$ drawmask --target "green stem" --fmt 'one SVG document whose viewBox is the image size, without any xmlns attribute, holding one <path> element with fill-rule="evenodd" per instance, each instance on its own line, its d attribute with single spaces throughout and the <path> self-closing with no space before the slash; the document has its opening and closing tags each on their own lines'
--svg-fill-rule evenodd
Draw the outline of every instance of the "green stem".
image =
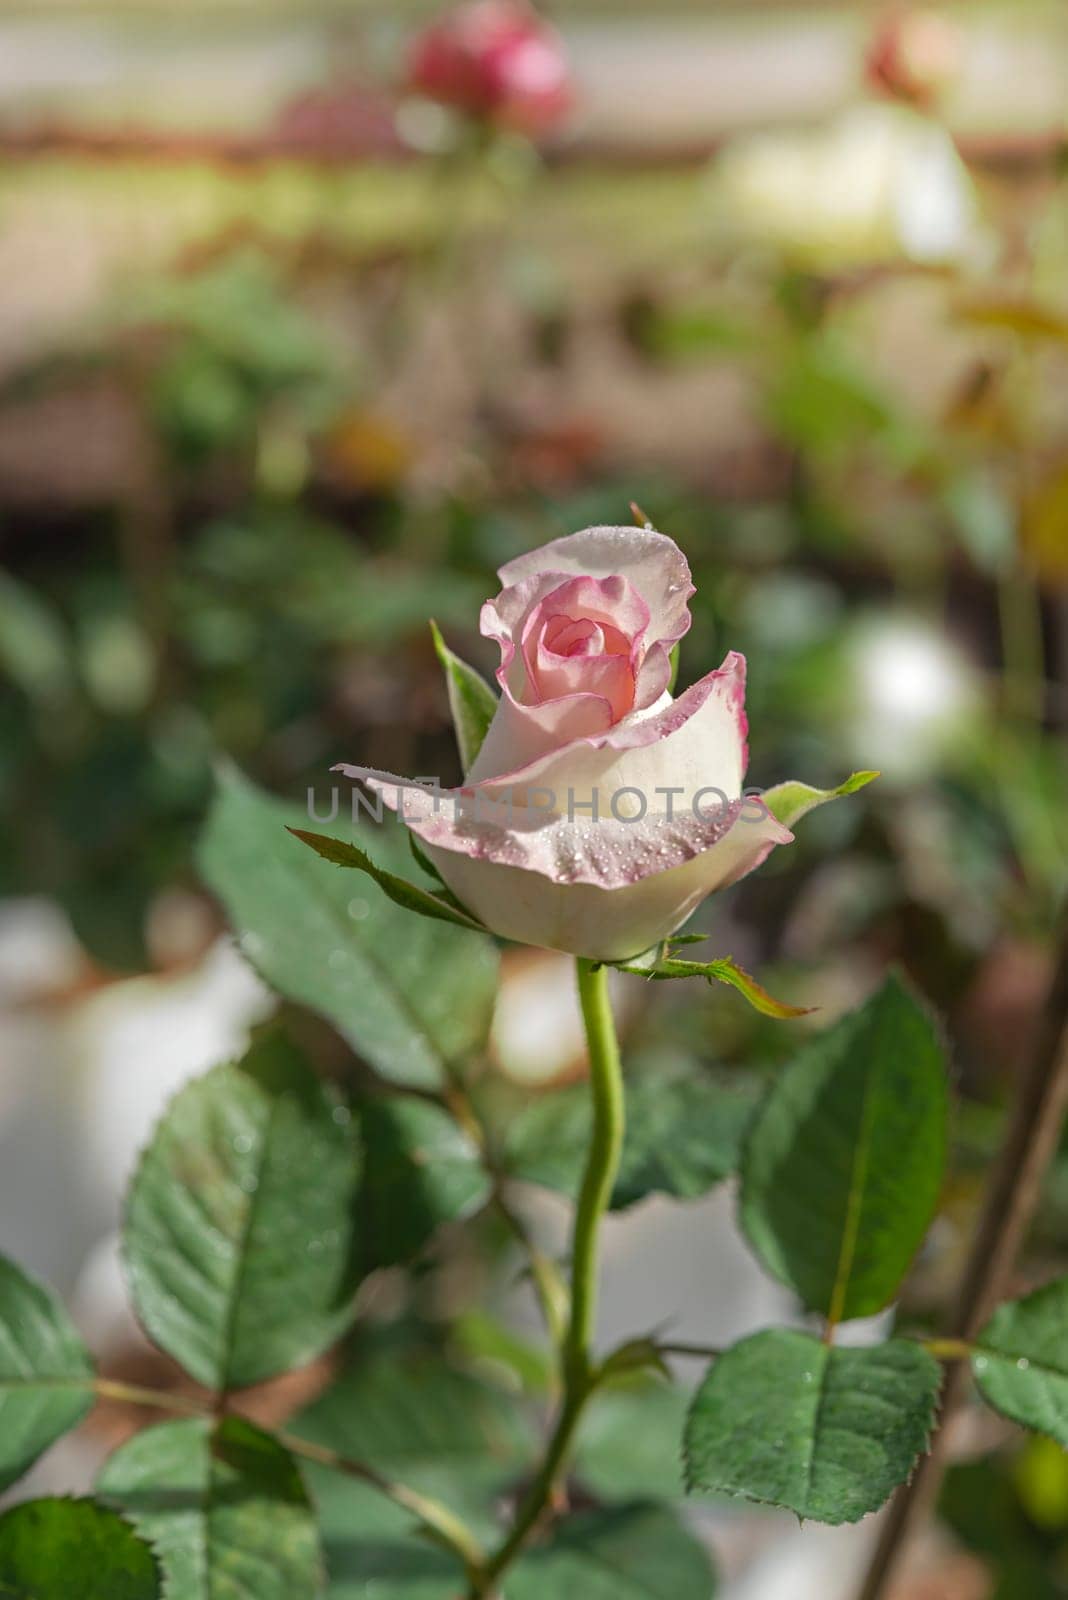
<svg viewBox="0 0 1068 1600">
<path fill-rule="evenodd" d="M 470 1579 L 481 1573 L 485 1563 L 485 1554 L 467 1525 L 445 1505 L 381 1474 L 365 1464 L 344 1456 L 333 1450 L 285 1432 L 279 1432 L 274 1435 L 280 1445 L 294 1455 L 367 1484 L 413 1515 L 436 1541 L 459 1557 Z"/>
<path fill-rule="evenodd" d="M 608 993 L 606 967 L 580 959 L 577 963 L 578 989 L 588 1045 L 590 1082 L 594 1117 L 590 1148 L 576 1212 L 572 1256 L 572 1304 L 570 1324 L 564 1347 L 564 1371 L 567 1384 L 579 1386 L 589 1380 L 592 1370 L 591 1347 L 596 1317 L 598 1268 L 597 1251 L 601 1220 L 609 1204 L 620 1164 L 624 1131 L 624 1097 L 620 1057 Z"/>
<path fill-rule="evenodd" d="M 484 1600 L 538 1527 L 553 1499 L 585 1406 L 600 1378 L 591 1352 L 596 1320 L 599 1228 L 610 1201 L 621 1158 L 624 1129 L 624 1097 L 620 1056 L 607 988 L 607 968 L 581 958 L 577 962 L 578 987 L 588 1046 L 590 1083 L 594 1117 L 586 1168 L 577 1204 L 573 1238 L 570 1318 L 560 1351 L 563 1401 L 541 1465 L 519 1508 L 511 1530 L 494 1556 L 473 1580 L 470 1593 L 474 1600 Z"/>
</svg>

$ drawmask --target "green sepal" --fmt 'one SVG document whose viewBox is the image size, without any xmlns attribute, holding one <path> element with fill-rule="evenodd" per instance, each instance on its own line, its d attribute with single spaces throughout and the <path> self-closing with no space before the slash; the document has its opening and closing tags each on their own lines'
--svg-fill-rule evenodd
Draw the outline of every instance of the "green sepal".
<svg viewBox="0 0 1068 1600">
<path fill-rule="evenodd" d="M 448 648 L 436 623 L 431 620 L 430 625 L 434 648 L 445 675 L 449 702 L 463 771 L 467 774 L 473 765 L 498 707 L 498 698 L 493 689 L 479 673 Z"/>
<path fill-rule="evenodd" d="M 820 790 L 800 782 L 789 781 L 762 792 L 759 797 L 772 816 L 785 826 L 791 826 L 812 810 L 835 799 L 845 797 L 857 792 L 880 776 L 878 771 L 860 771 L 853 774 L 837 787 L 829 790 Z"/>
<path fill-rule="evenodd" d="M 488 931 L 451 896 L 426 889 L 377 866 L 364 851 L 349 842 L 305 830 L 287 827 L 288 831 L 326 860 L 338 866 L 363 871 L 372 878 L 390 899 L 403 908 L 431 918 L 483 933 Z"/>
<path fill-rule="evenodd" d="M 704 963 L 676 957 L 670 953 L 671 944 L 697 942 L 705 936 L 693 935 L 667 941 L 659 947 L 638 957 L 634 961 L 616 963 L 620 970 L 658 981 L 701 977 L 710 983 L 721 982 L 734 988 L 761 1014 L 781 1020 L 810 1014 L 814 1008 L 793 1006 L 777 1000 L 755 979 L 728 956 Z"/>
</svg>

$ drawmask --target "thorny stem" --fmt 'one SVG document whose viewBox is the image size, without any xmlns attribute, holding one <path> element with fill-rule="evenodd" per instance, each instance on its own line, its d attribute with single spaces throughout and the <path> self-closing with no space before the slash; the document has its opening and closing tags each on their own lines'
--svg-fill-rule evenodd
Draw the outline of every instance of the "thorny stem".
<svg viewBox="0 0 1068 1600">
<path fill-rule="evenodd" d="M 987 1195 L 958 1290 L 946 1344 L 967 1347 L 1008 1289 L 1014 1265 L 1031 1223 L 1046 1170 L 1055 1151 L 1068 1106 L 1068 910 L 1062 922 L 1056 966 L 1032 1060 L 1020 1087 L 1010 1126 Z M 946 1426 L 964 1396 L 966 1368 L 960 1364 L 951 1371 L 943 1395 L 941 1424 L 931 1451 L 892 1502 L 858 1600 L 882 1600 L 913 1526 L 934 1501 L 943 1470 Z"/>
<path fill-rule="evenodd" d="M 560 1349 L 563 1400 L 543 1461 L 518 1510 L 511 1531 L 480 1573 L 473 1575 L 470 1591 L 472 1600 L 487 1600 L 498 1581 L 538 1527 L 552 1503 L 584 1408 L 601 1377 L 591 1354 L 596 1318 L 599 1232 L 618 1174 L 624 1131 L 624 1098 L 620 1058 L 607 987 L 607 970 L 595 962 L 577 960 L 578 988 L 589 1051 L 589 1073 L 594 1115 L 593 1130 L 575 1217 L 572 1254 L 570 1319 Z"/>
<path fill-rule="evenodd" d="M 467 1526 L 444 1505 L 384 1476 L 368 1465 L 346 1457 L 333 1450 L 285 1432 L 275 1432 L 273 1436 L 291 1454 L 364 1482 L 416 1517 L 428 1534 L 458 1557 L 471 1578 L 485 1565 L 485 1554 Z M 98 1378 L 92 1386 L 99 1399 L 210 1420 L 218 1420 L 211 1405 L 184 1396 Z"/>
</svg>

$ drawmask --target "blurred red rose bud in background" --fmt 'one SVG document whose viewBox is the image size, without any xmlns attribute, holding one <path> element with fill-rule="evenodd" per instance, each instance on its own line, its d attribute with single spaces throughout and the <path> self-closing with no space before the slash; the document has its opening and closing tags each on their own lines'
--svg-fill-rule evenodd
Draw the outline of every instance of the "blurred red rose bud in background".
<svg viewBox="0 0 1068 1600">
<path fill-rule="evenodd" d="M 866 59 L 866 76 L 870 86 L 879 92 L 924 109 L 932 108 L 960 74 L 961 39 L 957 28 L 945 17 L 934 11 L 902 8 L 888 14 L 877 29 Z"/>
<path fill-rule="evenodd" d="M 408 86 L 417 93 L 469 115 L 533 136 L 548 133 L 559 125 L 573 103 L 570 75 L 564 44 L 555 29 L 528 6 L 513 0 L 474 0 L 449 12 L 417 36 L 408 61 Z"/>
</svg>

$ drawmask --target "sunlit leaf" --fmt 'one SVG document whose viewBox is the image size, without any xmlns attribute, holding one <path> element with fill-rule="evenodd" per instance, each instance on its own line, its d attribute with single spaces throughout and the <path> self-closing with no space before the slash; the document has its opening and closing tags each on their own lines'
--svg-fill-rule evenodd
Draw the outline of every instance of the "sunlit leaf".
<svg viewBox="0 0 1068 1600">
<path fill-rule="evenodd" d="M 272 800 L 233 771 L 222 774 L 215 804 L 200 847 L 200 865 L 208 883 L 224 901 L 249 960 L 278 991 L 327 1017 L 385 1078 L 419 1088 L 436 1087 L 485 1042 L 496 991 L 498 956 L 492 941 L 477 933 L 416 917 L 381 894 L 371 882 L 339 871 L 285 831 L 304 827 L 308 819 L 298 808 Z M 404 828 L 366 825 L 353 831 L 384 870 L 398 872 L 411 866 Z"/>
<path fill-rule="evenodd" d="M 809 1042 L 780 1075 L 754 1121 L 743 1158 L 741 1216 L 748 1237 L 767 1268 L 796 1291 L 806 1306 L 833 1321 L 873 1314 L 891 1301 L 933 1217 L 941 1188 L 946 1150 L 948 1103 L 946 1072 L 941 1043 L 928 1014 L 899 979 L 892 976 L 867 1004 Z"/>
<path fill-rule="evenodd" d="M 337 1339 L 349 1322 L 360 1271 L 357 1141 L 347 1106 L 313 1074 L 286 1039 L 272 1033 L 256 1043 L 241 1063 L 219 1067 L 188 1085 L 171 1102 L 137 1168 L 127 1201 L 124 1252 L 134 1305 L 148 1334 L 202 1384 L 220 1390 L 252 1384 L 312 1359 Z"/>
<path fill-rule="evenodd" d="M 907 1480 L 929 1439 L 941 1380 L 939 1364 L 918 1345 L 899 1340 L 870 1347 L 833 1347 L 797 1330 L 771 1329 L 746 1338 L 717 1359 L 695 1399 L 686 1429 L 685 1454 L 690 1489 L 764 1503 L 794 1511 L 800 1517 L 833 1524 L 852 1522 L 879 1508 L 898 1485 Z"/>
<path fill-rule="evenodd" d="M 98 1492 L 127 1515 L 139 1533 L 152 1544 L 165 1573 L 167 1600 L 312 1600 L 321 1592 L 322 1568 L 315 1514 L 293 1460 L 275 1441 L 242 1418 L 227 1417 L 217 1425 L 207 1418 L 170 1422 L 141 1431 L 110 1458 L 97 1484 Z"/>
<path fill-rule="evenodd" d="M 93 1368 L 87 1351 L 58 1299 L 14 1264 L 0 1256 L 0 1490 L 15 1482 L 54 1441 L 78 1424 L 93 1405 Z"/>
<path fill-rule="evenodd" d="M 972 1366 L 978 1388 L 989 1405 L 1019 1424 L 1048 1435 L 1068 1449 L 1068 1345 L 1064 1336 L 1068 1321 L 1068 1278 L 1060 1278 L 1022 1298 L 1000 1306 L 978 1335 Z"/>
</svg>

